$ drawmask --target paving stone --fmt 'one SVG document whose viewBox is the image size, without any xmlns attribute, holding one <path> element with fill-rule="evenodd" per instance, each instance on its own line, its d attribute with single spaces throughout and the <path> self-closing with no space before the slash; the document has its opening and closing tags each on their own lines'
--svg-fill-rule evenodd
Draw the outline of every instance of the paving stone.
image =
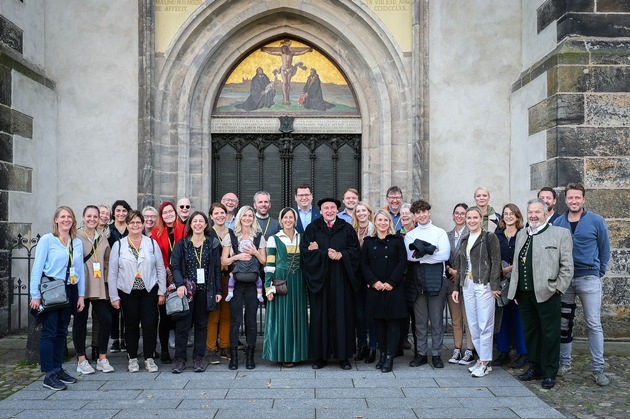
<svg viewBox="0 0 630 419">
<path fill-rule="evenodd" d="M 486 387 L 444 387 L 440 388 L 402 388 L 406 398 L 420 398 L 424 397 L 433 398 L 454 397 L 471 398 L 483 398 L 490 397 L 493 395 Z"/>
<path fill-rule="evenodd" d="M 502 397 L 509 396 L 516 397 L 520 396 L 527 397 L 535 396 L 529 389 L 522 385 L 520 386 L 494 386 L 496 387 L 491 386 L 487 387 L 488 391 L 489 391 L 497 397 Z"/>
<path fill-rule="evenodd" d="M 0 408 L 6 410 L 18 410 L 20 411 L 26 408 L 30 411 L 44 410 L 48 412 L 67 409 L 72 410 L 78 410 L 87 405 L 91 401 L 87 400 L 33 400 L 27 403 L 22 400 L 5 400 L 0 403 Z"/>
<path fill-rule="evenodd" d="M 412 388 L 439 387 L 434 378 L 394 378 L 390 377 L 378 378 L 369 378 L 365 378 L 357 379 L 353 379 L 354 387 L 359 388 L 366 387 L 387 388 L 391 387 Z"/>
<path fill-rule="evenodd" d="M 524 418 L 537 418 L 535 419 L 544 418 L 564 418 L 565 416 L 561 414 L 561 413 L 547 407 L 535 408 L 537 407 L 517 407 L 512 409 L 519 417 Z"/>
<path fill-rule="evenodd" d="M 265 399 L 282 398 L 280 399 L 295 398 L 315 398 L 315 389 L 282 389 L 272 388 L 259 391 L 252 391 L 249 389 L 229 389 L 226 398 L 231 399 L 256 399 L 260 398 Z"/>
<path fill-rule="evenodd" d="M 508 407 L 513 409 L 516 408 L 542 408 L 549 407 L 542 401 L 535 396 L 529 397 L 487 397 L 473 398 L 464 396 L 459 398 L 462 404 L 470 408 L 485 407 Z"/>
<path fill-rule="evenodd" d="M 124 389 L 131 390 L 136 389 L 140 390 L 149 389 L 157 389 L 168 390 L 183 389 L 189 381 L 157 381 L 153 380 L 148 382 L 138 381 L 114 381 L 106 383 L 101 389 L 104 390 L 111 390 Z"/>
<path fill-rule="evenodd" d="M 206 385 L 206 389 L 191 389 L 187 388 L 180 390 L 176 390 L 164 391 L 160 389 L 148 390 L 141 391 L 136 398 L 139 399 L 150 399 L 154 398 L 173 399 L 177 399 L 181 400 L 188 399 L 197 399 L 201 400 L 210 399 L 225 399 L 228 389 L 215 388 L 214 384 L 207 382 Z"/>
<path fill-rule="evenodd" d="M 210 409 L 197 409 L 193 410 L 179 409 L 173 410 L 163 410 L 143 409 L 140 411 L 134 410 L 130 411 L 124 410 L 116 415 L 116 419 L 131 419 L 168 418 L 176 417 L 189 419 L 200 418 L 206 419 L 216 417 L 217 410 L 216 408 Z"/>
<path fill-rule="evenodd" d="M 174 409 L 180 403 L 176 403 L 171 399 L 159 397 L 145 398 L 139 398 L 131 400 L 127 400 L 107 399 L 100 397 L 98 399 L 90 401 L 83 407 L 86 409 L 92 409 L 96 410 L 103 409 L 128 409 L 141 411 L 146 408 L 153 409 Z M 64 401 L 64 403 L 69 403 L 73 401 Z"/>
<path fill-rule="evenodd" d="M 98 390 L 94 391 L 86 390 L 82 390 L 78 391 L 57 391 L 50 395 L 47 400 L 92 400 L 104 399 L 109 400 L 132 400 L 138 398 L 141 392 L 140 390 Z"/>
<path fill-rule="evenodd" d="M 317 419 L 340 419 L 344 418 L 353 419 L 359 418 L 366 419 L 370 419 L 391 418 L 393 419 L 418 418 L 412 409 L 366 409 L 362 410 L 348 409 L 336 409 L 332 410 L 322 409 L 316 409 Z"/>
<path fill-rule="evenodd" d="M 278 409 L 282 410 L 287 409 L 295 409 L 303 407 L 310 407 L 318 409 L 327 409 L 335 411 L 338 409 L 364 409 L 368 407 L 365 399 L 357 398 L 350 399 L 276 399 L 273 404 L 274 409 Z"/>
<path fill-rule="evenodd" d="M 246 411 L 254 411 L 270 409 L 276 404 L 273 399 L 235 399 L 203 400 L 185 399 L 178 406 L 178 410 L 199 409 L 225 409 L 229 411 L 231 410 L 233 415 L 234 415 L 235 410 L 239 412 Z"/>
<path fill-rule="evenodd" d="M 440 397 L 436 397 L 427 395 L 395 399 L 379 398 L 367 398 L 366 401 L 370 409 L 378 409 L 389 408 L 393 409 L 402 408 L 459 408 L 464 406 L 460 400 L 460 399 L 453 397 L 447 397 L 445 394 Z"/>
<path fill-rule="evenodd" d="M 520 417 L 508 408 L 490 408 L 472 409 L 464 407 L 459 408 L 427 409 L 413 409 L 418 418 L 507 418 Z"/>
<path fill-rule="evenodd" d="M 92 417 L 93 418 L 104 419 L 116 417 L 117 419 L 118 410 L 79 410 L 55 409 L 53 418 L 70 418 L 83 419 Z M 12 418 L 27 419 L 51 419 L 51 411 L 37 411 L 27 410 L 29 411 L 24 411 L 17 415 L 10 417 Z"/>
<path fill-rule="evenodd" d="M 277 409 L 248 411 L 243 411 L 239 409 L 239 415 L 254 415 L 258 419 L 279 419 L 286 418 L 290 419 L 297 418 L 303 419 L 314 418 L 317 416 L 314 408 L 298 408 L 296 409 L 289 409 L 281 410 Z M 220 409 L 214 419 L 224 418 L 227 419 L 232 419 L 236 416 L 234 410 L 224 409 Z"/>
<path fill-rule="evenodd" d="M 225 379 L 219 380 L 189 381 L 184 388 L 189 389 L 219 388 L 223 389 L 238 388 L 245 388 L 258 389 L 269 388 L 269 384 L 273 380 L 261 378 L 253 378 L 249 379 L 235 379 L 229 380 Z"/>
<path fill-rule="evenodd" d="M 317 388 L 315 391 L 315 397 L 318 399 L 336 399 L 365 398 L 369 397 L 372 398 L 389 398 L 393 399 L 405 397 L 401 389 L 399 388 L 354 388 L 350 389 L 336 388 Z"/>
<path fill-rule="evenodd" d="M 324 388 L 334 389 L 345 388 L 354 388 L 353 380 L 348 378 L 333 378 L 324 380 L 310 379 L 292 379 L 284 378 L 282 379 L 271 379 L 270 388 L 313 388 L 317 389 Z"/>
</svg>

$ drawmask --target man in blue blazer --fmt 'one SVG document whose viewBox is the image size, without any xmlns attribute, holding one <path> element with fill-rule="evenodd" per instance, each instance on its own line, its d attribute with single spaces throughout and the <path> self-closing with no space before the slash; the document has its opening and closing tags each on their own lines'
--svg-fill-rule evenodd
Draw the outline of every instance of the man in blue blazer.
<svg viewBox="0 0 630 419">
<path fill-rule="evenodd" d="M 298 217 L 296 229 L 300 234 L 304 234 L 305 229 L 310 223 L 321 216 L 319 209 L 313 206 L 313 196 L 311 187 L 304 183 L 303 185 L 297 186 L 295 190 L 295 198 L 297 205 L 296 209 L 298 214 Z"/>
</svg>

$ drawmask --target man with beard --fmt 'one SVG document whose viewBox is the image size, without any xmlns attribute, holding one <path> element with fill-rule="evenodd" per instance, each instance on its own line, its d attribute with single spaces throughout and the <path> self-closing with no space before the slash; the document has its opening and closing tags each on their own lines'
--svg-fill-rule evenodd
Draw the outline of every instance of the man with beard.
<svg viewBox="0 0 630 419">
<path fill-rule="evenodd" d="M 334 198 L 325 198 L 318 202 L 322 216 L 312 221 L 306 229 L 299 248 L 303 258 L 303 274 L 309 290 L 310 308 L 310 355 L 313 360 L 312 369 L 322 369 L 330 358 L 338 359 L 341 369 L 348 370 L 353 368 L 348 360 L 355 352 L 354 324 L 354 306 L 353 302 L 354 292 L 366 284 L 360 284 L 355 274 L 359 266 L 360 248 L 358 237 L 351 225 L 336 216 L 341 202 Z"/>
<path fill-rule="evenodd" d="M 610 245 L 608 229 L 605 220 L 599 215 L 584 208 L 585 202 L 585 190 L 582 184 L 570 183 L 566 186 L 565 195 L 565 202 L 569 210 L 555 221 L 555 225 L 567 229 L 571 233 L 573 240 L 573 259 L 575 267 L 575 272 L 567 291 L 562 297 L 562 333 L 560 349 L 560 368 L 557 374 L 561 376 L 571 371 L 572 331 L 576 305 L 576 295 L 580 299 L 582 306 L 585 322 L 588 330 L 590 351 L 592 356 L 592 366 L 593 378 L 597 385 L 606 386 L 610 383 L 604 372 L 604 338 L 600 315 L 601 309 L 602 291 L 601 278 L 605 275 L 610 255 Z"/>
<path fill-rule="evenodd" d="M 250 111 L 265 107 L 269 108 L 274 105 L 275 88 L 275 83 L 271 83 L 270 80 L 261 67 L 256 68 L 256 75 L 252 78 L 250 88 L 250 94 L 246 101 L 243 103 L 235 105 L 235 108 Z"/>
<path fill-rule="evenodd" d="M 266 241 L 273 235 L 280 231 L 280 226 L 278 220 L 273 218 L 268 214 L 271 207 L 270 196 L 269 192 L 263 191 L 259 191 L 254 196 L 254 202 L 253 206 L 256 211 L 256 217 L 262 229 Z"/>
<path fill-rule="evenodd" d="M 560 351 L 561 296 L 569 287 L 573 274 L 572 241 L 568 230 L 550 225 L 546 218 L 546 203 L 538 198 L 528 201 L 527 211 L 528 227 L 519 231 L 516 238 L 513 266 L 507 298 L 517 301 L 522 321 L 530 366 L 526 372 L 518 376 L 519 380 L 524 381 L 542 379 L 542 388 L 549 389 L 555 387 L 555 378 L 558 372 Z"/>
<path fill-rule="evenodd" d="M 548 224 L 553 224 L 553 222 L 561 215 L 554 211 L 556 206 L 557 200 L 557 195 L 554 189 L 547 187 L 543 187 L 538 193 L 537 197 L 544 201 L 547 206 L 547 211 L 546 216 Z"/>
<path fill-rule="evenodd" d="M 226 207 L 227 211 L 226 221 L 225 225 L 229 228 L 233 230 L 235 225 L 235 218 L 238 207 L 239 201 L 237 195 L 231 192 L 227 192 L 222 198 L 221 203 Z"/>
<path fill-rule="evenodd" d="M 321 83 L 319 76 L 315 68 L 311 68 L 309 77 L 308 77 L 302 93 L 301 102 L 303 99 L 303 108 L 308 109 L 323 111 L 335 107 L 335 105 L 324 100 Z"/>
<path fill-rule="evenodd" d="M 392 218 L 395 230 L 398 231 L 401 227 L 400 212 L 401 206 L 403 202 L 403 194 L 401 189 L 397 186 L 391 186 L 386 193 L 386 197 L 387 205 L 383 209 L 387 210 Z"/>
</svg>

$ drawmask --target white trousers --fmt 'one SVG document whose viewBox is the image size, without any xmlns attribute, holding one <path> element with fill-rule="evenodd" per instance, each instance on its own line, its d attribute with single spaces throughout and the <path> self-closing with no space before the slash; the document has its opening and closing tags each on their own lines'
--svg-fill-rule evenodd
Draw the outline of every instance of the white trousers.
<svg viewBox="0 0 630 419">
<path fill-rule="evenodd" d="M 474 346 L 479 356 L 480 361 L 492 361 L 493 349 L 493 339 L 495 308 L 495 300 L 492 295 L 490 284 L 484 285 L 476 283 L 467 278 L 464 283 L 463 292 L 463 296 L 470 335 Z"/>
</svg>

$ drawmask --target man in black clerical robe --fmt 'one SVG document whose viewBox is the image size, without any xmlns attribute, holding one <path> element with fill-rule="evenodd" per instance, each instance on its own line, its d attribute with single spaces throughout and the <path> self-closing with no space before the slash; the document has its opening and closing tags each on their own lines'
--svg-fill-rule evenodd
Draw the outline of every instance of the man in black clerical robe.
<svg viewBox="0 0 630 419">
<path fill-rule="evenodd" d="M 359 267 L 360 247 L 357 235 L 351 225 L 337 216 L 340 202 L 333 198 L 326 198 L 318 202 L 322 216 L 309 224 L 301 241 L 301 253 L 303 257 L 303 274 L 309 290 L 310 304 L 310 355 L 313 360 L 313 369 L 321 369 L 329 358 L 338 359 L 342 369 L 352 369 L 348 359 L 355 353 L 354 318 L 353 294 L 361 285 L 355 275 Z"/>
<path fill-rule="evenodd" d="M 240 104 L 236 104 L 234 108 L 251 111 L 265 107 L 269 108 L 274 105 L 275 88 L 262 68 L 258 67 L 256 71 L 256 75 L 252 78 L 250 88 L 250 94 L 246 101 Z"/>
</svg>

